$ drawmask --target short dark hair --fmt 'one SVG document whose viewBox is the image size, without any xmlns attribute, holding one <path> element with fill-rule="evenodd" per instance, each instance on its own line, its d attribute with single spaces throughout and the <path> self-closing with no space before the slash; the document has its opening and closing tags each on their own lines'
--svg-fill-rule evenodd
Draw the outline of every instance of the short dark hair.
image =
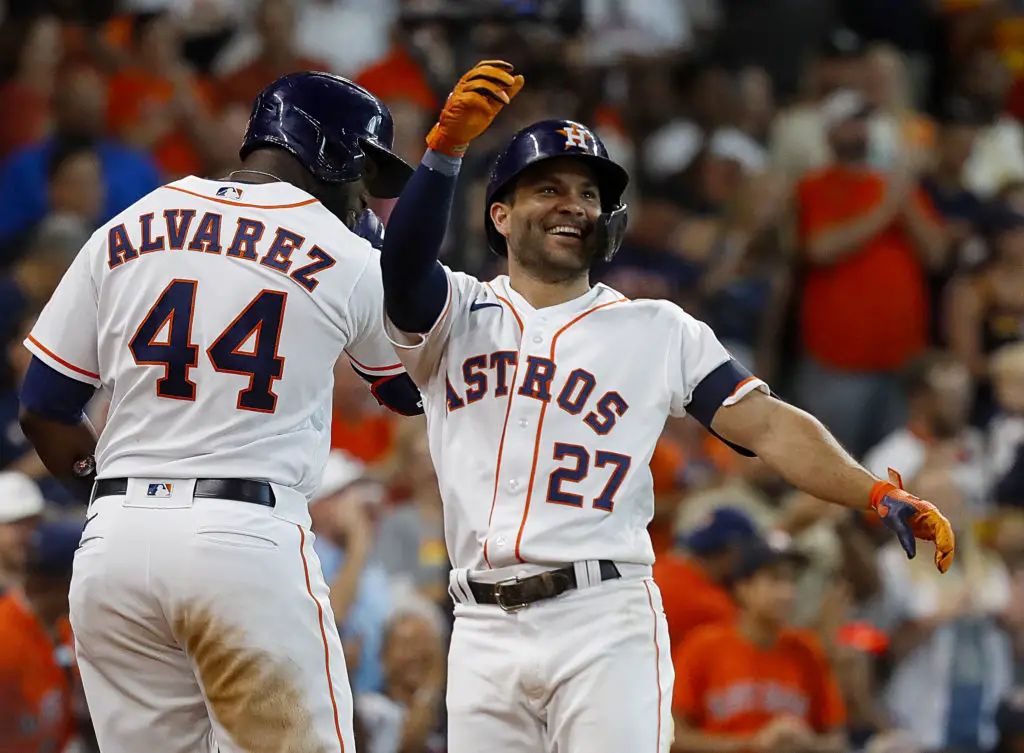
<svg viewBox="0 0 1024 753">
<path fill-rule="evenodd" d="M 51 182 L 68 161 L 79 155 L 96 153 L 96 141 L 89 137 L 77 136 L 57 140 L 47 159 L 46 166 L 48 178 Z"/>
<path fill-rule="evenodd" d="M 901 375 L 901 381 L 904 392 L 909 397 L 917 396 L 931 389 L 930 379 L 932 374 L 936 369 L 956 363 L 956 358 L 948 352 L 930 348 L 908 362 Z"/>
</svg>

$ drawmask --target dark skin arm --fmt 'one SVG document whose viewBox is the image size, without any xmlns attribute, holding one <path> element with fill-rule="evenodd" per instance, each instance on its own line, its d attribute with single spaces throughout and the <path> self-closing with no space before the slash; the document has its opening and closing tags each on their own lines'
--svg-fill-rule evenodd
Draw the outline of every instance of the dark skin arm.
<svg viewBox="0 0 1024 753">
<path fill-rule="evenodd" d="M 820 422 L 808 413 L 756 390 L 732 405 L 720 407 L 711 423 L 714 431 L 727 440 L 755 452 L 760 459 L 791 485 L 815 497 L 858 510 L 869 510 L 872 488 L 878 480 L 845 451 Z"/>
<path fill-rule="evenodd" d="M 65 424 L 23 409 L 19 417 L 20 426 L 49 473 L 80 499 L 88 501 L 92 487 L 92 476 L 82 478 L 73 473 L 76 462 L 95 455 L 97 434 L 86 416 L 78 423 L 73 425 Z"/>
</svg>

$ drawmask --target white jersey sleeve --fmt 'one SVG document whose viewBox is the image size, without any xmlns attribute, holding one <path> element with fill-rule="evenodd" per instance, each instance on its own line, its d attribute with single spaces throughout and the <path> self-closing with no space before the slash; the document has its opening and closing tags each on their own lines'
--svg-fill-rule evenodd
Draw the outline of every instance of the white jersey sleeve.
<svg viewBox="0 0 1024 753">
<path fill-rule="evenodd" d="M 745 370 L 719 341 L 710 326 L 673 305 L 676 326 L 668 344 L 667 375 L 671 397 L 670 414 L 679 418 L 689 413 L 709 429 L 710 420 L 719 406 L 733 404 L 755 389 L 769 392 L 765 383 Z"/>
<path fill-rule="evenodd" d="M 98 337 L 98 289 L 92 273 L 90 253 L 94 240 L 90 239 L 71 264 L 54 293 L 42 311 L 25 341 L 25 345 L 31 353 L 55 370 L 69 377 L 96 387 L 100 387 L 100 377 Z"/>
<path fill-rule="evenodd" d="M 348 321 L 350 329 L 350 340 L 345 351 L 353 365 L 366 376 L 374 378 L 397 375 L 405 370 L 396 354 L 395 349 L 382 328 L 382 320 L 384 315 L 383 292 L 379 259 L 379 252 L 374 252 L 358 279 L 348 302 Z"/>
<path fill-rule="evenodd" d="M 406 369 L 415 383 L 421 387 L 425 386 L 435 374 L 439 372 L 443 363 L 447 344 L 455 321 L 480 297 L 485 297 L 485 285 L 475 278 L 462 272 L 454 271 L 443 265 L 447 279 L 447 298 L 441 314 L 427 333 L 411 333 L 398 329 L 385 314 L 385 330 Z"/>
</svg>

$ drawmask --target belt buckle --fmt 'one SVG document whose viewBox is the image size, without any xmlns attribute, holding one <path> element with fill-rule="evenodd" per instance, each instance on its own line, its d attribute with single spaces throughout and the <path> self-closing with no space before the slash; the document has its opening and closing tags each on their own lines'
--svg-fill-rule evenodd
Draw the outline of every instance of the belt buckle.
<svg viewBox="0 0 1024 753">
<path fill-rule="evenodd" d="M 495 600 L 498 606 L 506 613 L 512 613 L 520 611 L 526 608 L 530 604 L 526 603 L 510 603 L 505 600 L 503 596 L 505 587 L 519 583 L 520 577 L 512 577 L 494 583 L 494 590 Z"/>
</svg>

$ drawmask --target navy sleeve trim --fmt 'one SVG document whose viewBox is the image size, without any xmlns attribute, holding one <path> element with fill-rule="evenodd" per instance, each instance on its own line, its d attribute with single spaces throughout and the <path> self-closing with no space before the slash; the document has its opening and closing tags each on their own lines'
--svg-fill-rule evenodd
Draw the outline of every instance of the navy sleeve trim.
<svg viewBox="0 0 1024 753">
<path fill-rule="evenodd" d="M 83 419 L 85 407 L 94 395 L 96 390 L 92 385 L 69 377 L 53 369 L 37 357 L 32 357 L 20 392 L 20 403 L 24 409 L 52 420 L 69 425 L 76 425 Z"/>
<path fill-rule="evenodd" d="M 381 251 L 381 267 L 386 311 L 392 322 L 404 332 L 427 333 L 441 314 L 447 301 L 448 289 L 447 275 L 438 258 L 446 233 L 456 188 L 459 161 L 428 151 L 402 192 L 390 215 Z"/>
<path fill-rule="evenodd" d="M 398 414 L 405 416 L 422 415 L 424 411 L 423 407 L 422 398 L 417 387 L 407 373 L 388 376 L 374 376 L 366 373 L 353 366 L 354 371 L 365 381 L 370 385 L 371 392 L 379 404 Z"/>
<path fill-rule="evenodd" d="M 726 440 L 710 428 L 715 415 L 724 402 L 745 382 L 753 378 L 751 372 L 734 359 L 729 359 L 713 370 L 694 388 L 690 402 L 687 406 L 687 412 L 699 422 L 712 434 L 728 445 L 732 449 L 745 457 L 755 457 L 755 453 Z"/>
</svg>

